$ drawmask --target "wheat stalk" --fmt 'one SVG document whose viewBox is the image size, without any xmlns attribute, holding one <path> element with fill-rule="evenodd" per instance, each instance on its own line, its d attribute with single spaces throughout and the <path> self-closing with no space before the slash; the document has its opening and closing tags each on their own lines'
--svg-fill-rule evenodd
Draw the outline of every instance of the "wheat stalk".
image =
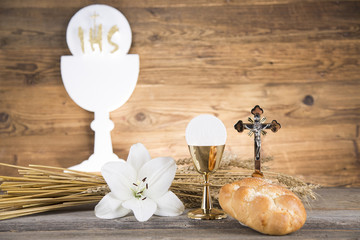
<svg viewBox="0 0 360 240">
<path fill-rule="evenodd" d="M 194 207 L 198 207 L 201 205 L 203 186 L 201 183 L 203 182 L 203 177 L 195 171 L 191 158 L 186 158 L 177 160 L 178 170 L 173 183 L 170 189 L 184 202 L 185 206 L 190 208 Z M 253 171 L 254 164 L 253 159 L 240 159 L 234 154 L 227 152 L 225 152 L 221 161 L 220 169 L 211 175 L 210 182 L 211 185 L 210 192 L 213 197 L 213 203 L 215 206 L 219 206 L 218 199 L 218 194 L 221 187 L 226 184 L 249 177 L 250 177 Z M 313 190 L 318 188 L 321 186 L 314 184 L 308 184 L 298 178 L 284 174 L 267 171 L 263 171 L 266 179 L 275 184 L 281 185 L 291 190 L 301 199 L 306 203 L 310 205 L 310 200 L 315 200 L 317 196 Z M 262 163 L 267 163 L 272 161 L 273 157 L 266 157 L 262 159 Z M 267 170 L 270 168 L 264 164 L 261 169 Z"/>
<path fill-rule="evenodd" d="M 92 203 L 97 203 L 105 195 L 110 191 L 105 181 L 101 175 L 93 173 L 87 173 L 56 167 L 37 165 L 30 165 L 26 167 L 0 163 L 1 166 L 16 168 L 22 177 L 0 176 L 1 185 L 0 186 L 0 220 L 23 216 L 73 206 L 77 206 Z M 194 170 L 192 162 L 190 158 L 186 158 L 177 160 L 178 169 L 174 180 L 170 188 L 184 203 L 186 207 L 190 208 L 197 207 L 201 205 L 203 187 L 203 177 Z M 253 159 L 241 160 L 236 155 L 225 153 L 222 162 L 221 169 L 212 175 L 210 192 L 214 200 L 214 205 L 219 205 L 217 200 L 219 189 L 225 184 L 251 176 L 253 165 Z M 283 185 L 291 190 L 301 198 L 307 202 L 311 199 L 317 198 L 313 190 L 319 185 L 308 184 L 295 177 L 267 171 L 264 171 L 266 178 L 277 184 Z M 262 162 L 267 162 L 272 160 L 272 158 L 267 158 Z"/>
<path fill-rule="evenodd" d="M 3 166 L 17 168 L 22 177 L 18 177 L 0 176 L 0 181 L 2 181 L 0 188 L 3 193 L 0 197 L 0 220 L 33 214 L 57 209 L 66 207 L 83 205 L 90 203 L 96 203 L 109 191 L 106 184 L 102 176 L 61 168 L 37 165 L 29 165 L 29 167 L 24 167 L 0 163 Z"/>
</svg>

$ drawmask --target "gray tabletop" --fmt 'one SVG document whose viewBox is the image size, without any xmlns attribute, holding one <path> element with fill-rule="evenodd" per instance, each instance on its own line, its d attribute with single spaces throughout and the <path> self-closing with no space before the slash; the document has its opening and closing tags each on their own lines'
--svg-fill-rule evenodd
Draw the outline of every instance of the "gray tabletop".
<svg viewBox="0 0 360 240">
<path fill-rule="evenodd" d="M 263 235 L 249 228 L 241 226 L 235 219 L 229 217 L 223 220 L 205 221 L 187 219 L 186 213 L 177 217 L 161 217 L 153 216 L 149 221 L 141 223 L 136 221 L 132 215 L 123 218 L 112 220 L 103 220 L 95 217 L 91 205 L 77 208 L 56 211 L 1 221 L 0 226 L 0 240 L 15 239 L 19 240 L 26 239 L 34 239 L 38 240 L 45 239 L 164 239 L 256 239 L 269 238 L 269 236 Z M 324 238 L 343 239 L 360 239 L 360 188 L 324 188 L 316 191 L 319 195 L 318 200 L 307 206 L 308 218 L 303 228 L 296 232 L 281 238 L 306 239 L 320 239 Z"/>
</svg>

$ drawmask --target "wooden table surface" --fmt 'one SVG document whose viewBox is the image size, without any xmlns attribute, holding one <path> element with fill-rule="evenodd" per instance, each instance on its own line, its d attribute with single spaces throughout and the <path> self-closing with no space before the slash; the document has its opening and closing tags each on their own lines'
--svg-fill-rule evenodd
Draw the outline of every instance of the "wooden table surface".
<svg viewBox="0 0 360 240">
<path fill-rule="evenodd" d="M 114 220 L 103 220 L 95 217 L 92 208 L 88 207 L 74 210 L 63 210 L 2 221 L 0 225 L 0 240 L 14 239 L 18 240 L 43 239 L 132 239 L 264 239 L 269 237 L 242 226 L 234 219 L 229 217 L 225 220 L 207 221 L 192 220 L 187 218 L 185 213 L 178 217 L 161 217 L 153 216 L 149 221 L 141 223 L 136 221 L 134 217 L 130 216 Z M 319 197 L 317 201 L 311 203 L 311 207 L 307 207 L 308 218 L 303 228 L 296 232 L 281 238 L 304 239 L 360 239 L 360 188 L 324 188 L 317 190 Z"/>
<path fill-rule="evenodd" d="M 270 121 L 274 119 L 281 123 L 282 129 L 275 134 L 269 133 L 262 141 L 263 156 L 272 156 L 271 171 L 301 176 L 308 181 L 331 187 L 343 186 L 360 187 L 360 0 L 183 0 L 179 1 L 159 0 L 136 1 L 132 0 L 0 0 L 0 162 L 24 166 L 35 164 L 67 168 L 88 159 L 94 150 L 94 132 L 89 128 L 94 115 L 78 106 L 69 96 L 62 82 L 60 63 L 60 56 L 71 55 L 66 42 L 67 26 L 72 16 L 80 9 L 93 3 L 107 4 L 119 10 L 129 22 L 132 32 L 132 45 L 129 53 L 140 55 L 140 73 L 136 87 L 129 100 L 120 108 L 109 114 L 115 126 L 111 132 L 114 154 L 126 160 L 131 145 L 140 141 L 148 148 L 152 157 L 171 156 L 175 159 L 189 157 L 184 130 L 191 119 L 202 113 L 213 114 L 223 121 L 227 131 L 226 151 L 236 154 L 243 159 L 252 158 L 254 142 L 244 133 L 240 134 L 233 127 L 238 120 L 246 121 L 252 108 L 258 103 L 264 110 L 264 115 Z M 16 169 L 0 167 L 1 175 L 16 175 Z M 104 27 L 104 46 L 108 43 Z"/>
</svg>

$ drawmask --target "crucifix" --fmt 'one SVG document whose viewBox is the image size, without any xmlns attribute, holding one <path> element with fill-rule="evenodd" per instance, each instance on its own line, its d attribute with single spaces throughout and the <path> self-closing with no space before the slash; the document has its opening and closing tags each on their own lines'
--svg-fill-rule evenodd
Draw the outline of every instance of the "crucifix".
<svg viewBox="0 0 360 240">
<path fill-rule="evenodd" d="M 280 123 L 274 120 L 270 123 L 263 123 L 266 121 L 266 117 L 261 117 L 264 111 L 258 104 L 250 111 L 254 116 L 254 118 L 249 117 L 248 120 L 251 123 L 243 123 L 240 119 L 233 127 L 239 132 L 243 132 L 245 128 L 249 131 L 248 135 L 250 136 L 254 135 L 254 156 L 255 170 L 251 177 L 263 177 L 263 173 L 261 171 L 261 162 L 260 158 L 261 142 L 261 135 L 267 135 L 265 129 L 271 129 L 272 132 L 277 132 L 281 127 Z"/>
</svg>

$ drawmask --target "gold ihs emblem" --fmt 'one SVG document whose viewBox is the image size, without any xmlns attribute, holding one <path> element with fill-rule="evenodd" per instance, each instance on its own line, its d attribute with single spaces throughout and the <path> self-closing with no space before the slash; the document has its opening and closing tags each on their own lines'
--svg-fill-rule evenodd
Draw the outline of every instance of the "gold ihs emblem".
<svg viewBox="0 0 360 240">
<path fill-rule="evenodd" d="M 98 44 L 99 46 L 100 52 L 102 52 L 102 24 L 101 24 L 97 26 L 96 23 L 96 19 L 99 15 L 95 12 L 94 15 L 90 16 L 94 19 L 94 28 L 90 28 L 89 35 L 89 40 L 91 47 L 92 51 L 95 51 L 94 44 Z M 117 44 L 111 40 L 113 35 L 120 29 L 116 26 L 118 25 L 113 25 L 109 31 L 107 37 L 108 43 L 113 46 L 114 46 L 114 49 L 110 52 L 112 53 L 116 52 L 119 48 L 118 44 Z M 83 53 L 85 53 L 84 35 L 84 31 L 81 26 L 78 29 L 78 34 L 81 44 L 81 48 Z"/>
</svg>

